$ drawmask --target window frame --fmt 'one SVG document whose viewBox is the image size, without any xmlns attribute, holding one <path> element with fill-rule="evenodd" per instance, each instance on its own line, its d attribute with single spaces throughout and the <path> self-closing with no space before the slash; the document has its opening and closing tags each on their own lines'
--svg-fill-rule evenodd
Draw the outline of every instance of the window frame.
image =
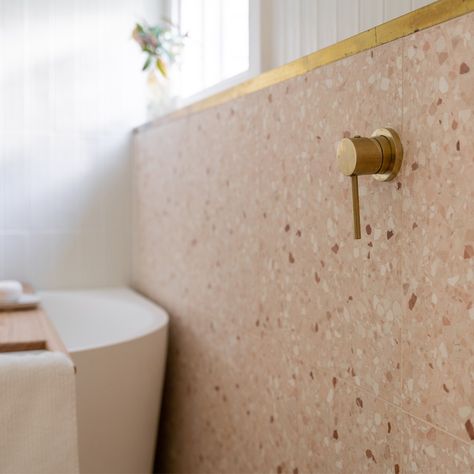
<svg viewBox="0 0 474 474">
<path fill-rule="evenodd" d="M 204 99 L 244 82 L 260 74 L 261 72 L 261 47 L 260 30 L 261 0 L 249 0 L 249 68 L 243 72 L 223 80 L 188 97 L 177 97 L 177 107 L 183 107 Z M 180 6 L 180 0 L 163 0 L 162 16 L 166 17 L 179 26 Z"/>
</svg>

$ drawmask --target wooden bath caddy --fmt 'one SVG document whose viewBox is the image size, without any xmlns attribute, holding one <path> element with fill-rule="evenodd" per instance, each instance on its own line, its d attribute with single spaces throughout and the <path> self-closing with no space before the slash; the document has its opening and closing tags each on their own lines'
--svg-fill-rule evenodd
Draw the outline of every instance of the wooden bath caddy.
<svg viewBox="0 0 474 474">
<path fill-rule="evenodd" d="M 0 310 L 0 352 L 10 352 L 36 350 L 45 350 L 62 352 L 70 357 L 64 344 L 43 309 L 39 307 L 32 309 L 26 309 L 20 305 L 12 305 Z M 23 286 L 25 294 L 35 294 L 31 286 L 25 284 Z"/>
</svg>

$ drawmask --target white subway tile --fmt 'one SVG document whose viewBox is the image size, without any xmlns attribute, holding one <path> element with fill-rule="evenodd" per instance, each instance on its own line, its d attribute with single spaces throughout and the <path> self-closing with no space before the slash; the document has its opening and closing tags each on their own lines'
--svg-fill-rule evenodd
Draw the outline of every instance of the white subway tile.
<svg viewBox="0 0 474 474">
<path fill-rule="evenodd" d="M 3 278 L 24 281 L 28 281 L 28 235 L 25 231 L 24 233 L 17 233 L 5 234 L 2 236 L 3 244 L 3 263 L 2 267 L 3 271 Z"/>
<path fill-rule="evenodd" d="M 140 70 L 142 57 L 129 37 L 135 21 L 143 17 L 145 2 L 149 10 L 151 2 L 120 0 L 0 0 L 0 149 L 0 278 L 10 276 L 31 280 L 38 288 L 79 287 L 122 284 L 128 281 L 130 247 L 129 188 L 129 130 L 145 118 L 143 85 L 145 77 Z"/>
</svg>

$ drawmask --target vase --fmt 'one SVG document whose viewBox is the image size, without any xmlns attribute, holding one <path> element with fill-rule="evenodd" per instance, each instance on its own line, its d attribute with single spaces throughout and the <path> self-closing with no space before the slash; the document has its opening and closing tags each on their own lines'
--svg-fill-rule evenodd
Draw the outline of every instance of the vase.
<svg viewBox="0 0 474 474">
<path fill-rule="evenodd" d="M 157 70 L 155 69 L 148 72 L 147 79 L 147 117 L 149 121 L 168 113 L 176 108 L 177 97 L 173 89 L 173 79 L 174 75 L 172 70 L 169 71 L 167 79 Z"/>
</svg>

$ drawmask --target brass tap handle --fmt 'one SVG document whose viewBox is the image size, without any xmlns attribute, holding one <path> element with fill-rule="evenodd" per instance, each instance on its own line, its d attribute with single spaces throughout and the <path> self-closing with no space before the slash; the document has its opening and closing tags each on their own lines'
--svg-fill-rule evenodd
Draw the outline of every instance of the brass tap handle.
<svg viewBox="0 0 474 474">
<path fill-rule="evenodd" d="M 393 129 L 387 128 L 376 129 L 370 138 L 366 137 L 355 136 L 352 138 L 344 138 L 339 142 L 337 150 L 337 158 L 340 170 L 345 175 L 351 177 L 353 206 L 354 234 L 355 239 L 361 239 L 360 220 L 360 208 L 359 203 L 358 180 L 358 175 L 372 175 L 376 180 L 383 181 L 390 181 L 397 175 L 400 169 L 403 157 L 403 148 L 399 136 Z"/>
<path fill-rule="evenodd" d="M 351 175 L 352 193 L 353 211 L 354 233 L 354 239 L 360 239 L 361 237 L 360 217 L 359 196 L 358 183 L 358 179 L 357 175 Z"/>
</svg>

